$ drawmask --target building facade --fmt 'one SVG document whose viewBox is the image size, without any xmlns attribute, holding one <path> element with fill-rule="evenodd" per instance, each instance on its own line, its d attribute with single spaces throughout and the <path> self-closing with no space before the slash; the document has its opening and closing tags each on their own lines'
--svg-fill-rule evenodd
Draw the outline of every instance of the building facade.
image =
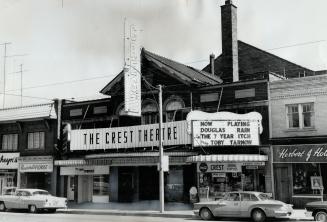
<svg viewBox="0 0 327 222">
<path fill-rule="evenodd" d="M 327 138 L 326 123 L 327 79 L 327 75 L 320 75 L 316 76 L 278 81 L 270 83 L 271 125 L 271 132 L 276 198 L 285 202 L 292 203 L 297 207 L 303 207 L 306 202 L 321 199 L 321 189 L 327 186 L 326 175 L 327 170 L 326 166 L 326 147 Z"/>
<path fill-rule="evenodd" d="M 1 192 L 3 187 L 14 186 L 25 188 L 37 188 L 47 190 L 53 194 L 56 194 L 56 170 L 53 166 L 53 163 L 57 141 L 57 118 L 56 103 L 43 104 L 19 107 L 9 108 L 0 110 L 0 116 L 1 164 L 1 176 L 0 178 Z"/>
</svg>

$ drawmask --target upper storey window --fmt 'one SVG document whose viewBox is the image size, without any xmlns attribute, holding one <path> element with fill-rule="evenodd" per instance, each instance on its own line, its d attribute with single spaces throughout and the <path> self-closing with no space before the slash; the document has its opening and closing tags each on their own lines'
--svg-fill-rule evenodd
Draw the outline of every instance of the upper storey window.
<svg viewBox="0 0 327 222">
<path fill-rule="evenodd" d="M 309 128 L 313 128 L 314 126 L 314 103 L 305 103 L 301 104 L 294 104 L 286 105 L 287 115 L 287 124 L 289 129 L 296 128 L 300 129 Z"/>
</svg>

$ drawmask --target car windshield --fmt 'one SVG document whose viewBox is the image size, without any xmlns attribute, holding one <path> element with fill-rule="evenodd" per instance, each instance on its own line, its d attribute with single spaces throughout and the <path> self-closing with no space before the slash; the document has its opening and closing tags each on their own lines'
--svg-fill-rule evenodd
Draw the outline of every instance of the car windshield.
<svg viewBox="0 0 327 222">
<path fill-rule="evenodd" d="M 34 197 L 36 195 L 51 195 L 46 191 L 37 191 L 33 192 Z"/>
<path fill-rule="evenodd" d="M 258 197 L 262 200 L 267 200 L 272 199 L 272 197 L 266 194 L 262 193 L 263 194 L 259 194 Z"/>
</svg>

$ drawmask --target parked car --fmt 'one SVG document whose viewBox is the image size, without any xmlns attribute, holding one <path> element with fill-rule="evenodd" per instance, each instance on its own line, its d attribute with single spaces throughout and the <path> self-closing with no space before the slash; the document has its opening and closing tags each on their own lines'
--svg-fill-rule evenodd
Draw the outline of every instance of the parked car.
<svg viewBox="0 0 327 222">
<path fill-rule="evenodd" d="M 305 205 L 306 213 L 307 216 L 313 216 L 315 221 L 327 221 L 327 201 L 316 201 L 314 202 L 310 202 Z"/>
<path fill-rule="evenodd" d="M 267 217 L 280 218 L 288 218 L 292 214 L 293 210 L 292 205 L 284 203 L 280 201 L 274 200 L 268 195 L 264 193 L 258 192 L 248 192 L 246 191 L 242 192 L 227 192 L 223 198 L 216 201 L 194 203 L 194 213 L 200 217 L 205 220 L 209 220 L 215 217 L 234 217 L 251 218 L 255 222 L 261 222 L 265 221 Z"/>
<path fill-rule="evenodd" d="M 46 210 L 49 212 L 56 212 L 57 209 L 62 208 L 67 208 L 67 199 L 65 198 L 57 197 L 50 195 L 48 191 L 43 190 L 39 189 L 17 189 L 11 187 L 3 190 L 3 195 L 0 196 L 0 211 L 4 211 L 7 209 L 28 209 L 30 213 L 35 213 L 41 210 Z"/>
</svg>

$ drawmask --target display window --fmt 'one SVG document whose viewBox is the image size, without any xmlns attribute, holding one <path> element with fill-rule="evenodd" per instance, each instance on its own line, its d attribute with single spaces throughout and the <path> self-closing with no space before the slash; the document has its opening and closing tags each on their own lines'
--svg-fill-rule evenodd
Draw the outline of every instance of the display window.
<svg viewBox="0 0 327 222">
<path fill-rule="evenodd" d="M 313 194 L 317 193 L 317 192 L 322 185 L 317 185 L 317 179 L 313 180 L 312 178 L 321 178 L 321 175 L 320 164 L 316 163 L 310 163 L 306 164 L 301 163 L 297 164 L 292 164 L 293 170 L 293 194 Z"/>
<path fill-rule="evenodd" d="M 99 196 L 105 195 L 109 195 L 109 176 L 107 175 L 96 175 L 94 176 L 93 177 L 93 195 L 101 195 Z"/>
<path fill-rule="evenodd" d="M 242 172 L 218 172 L 220 173 L 215 172 L 199 173 L 199 196 L 203 198 L 215 199 L 219 199 L 223 197 L 225 192 L 236 191 L 254 191 L 265 192 L 265 185 L 264 170 L 260 168 L 258 169 L 249 169 L 245 166 L 242 167 Z"/>
</svg>

